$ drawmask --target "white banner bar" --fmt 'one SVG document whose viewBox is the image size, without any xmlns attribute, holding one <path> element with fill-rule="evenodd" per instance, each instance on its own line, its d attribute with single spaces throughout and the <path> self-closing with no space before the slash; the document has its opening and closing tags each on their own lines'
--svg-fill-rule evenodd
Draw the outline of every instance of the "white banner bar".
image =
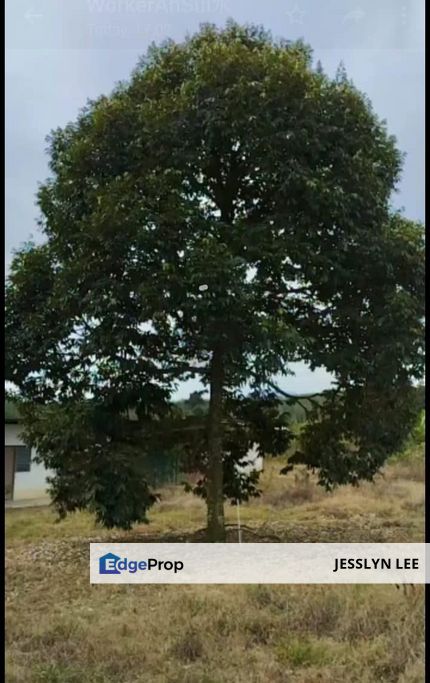
<svg viewBox="0 0 430 683">
<path fill-rule="evenodd" d="M 252 543 L 241 544 L 221 543 L 149 543 L 118 544 L 90 543 L 90 583 L 153 584 L 401 584 L 419 584 L 428 583 L 429 551 L 430 544 L 408 543 Z"/>
</svg>

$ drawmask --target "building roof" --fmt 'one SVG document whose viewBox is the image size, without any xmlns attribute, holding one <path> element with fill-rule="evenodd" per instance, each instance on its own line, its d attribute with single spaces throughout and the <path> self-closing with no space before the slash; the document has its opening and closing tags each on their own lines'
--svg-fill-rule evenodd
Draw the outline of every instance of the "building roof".
<svg viewBox="0 0 430 683">
<path fill-rule="evenodd" d="M 5 423 L 19 423 L 20 419 L 19 411 L 16 404 L 11 401 L 6 399 L 5 404 Z"/>
</svg>

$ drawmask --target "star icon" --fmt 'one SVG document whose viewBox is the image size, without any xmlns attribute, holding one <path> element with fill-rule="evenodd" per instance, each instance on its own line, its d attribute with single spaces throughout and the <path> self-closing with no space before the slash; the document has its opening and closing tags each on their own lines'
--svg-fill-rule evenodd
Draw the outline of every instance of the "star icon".
<svg viewBox="0 0 430 683">
<path fill-rule="evenodd" d="M 286 13 L 288 20 L 291 24 L 296 24 L 300 25 L 303 24 L 303 18 L 305 13 L 296 3 L 293 7 L 287 10 Z"/>
</svg>

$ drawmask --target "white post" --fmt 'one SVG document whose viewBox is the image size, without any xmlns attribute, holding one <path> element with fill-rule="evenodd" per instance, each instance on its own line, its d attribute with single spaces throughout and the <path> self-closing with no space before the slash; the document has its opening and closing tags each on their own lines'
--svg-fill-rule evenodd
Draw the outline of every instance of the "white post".
<svg viewBox="0 0 430 683">
<path fill-rule="evenodd" d="M 238 500 L 236 501 L 237 505 L 236 504 L 237 512 L 237 516 L 238 536 L 238 542 L 241 543 L 242 541 L 241 523 L 240 514 L 240 501 Z"/>
</svg>

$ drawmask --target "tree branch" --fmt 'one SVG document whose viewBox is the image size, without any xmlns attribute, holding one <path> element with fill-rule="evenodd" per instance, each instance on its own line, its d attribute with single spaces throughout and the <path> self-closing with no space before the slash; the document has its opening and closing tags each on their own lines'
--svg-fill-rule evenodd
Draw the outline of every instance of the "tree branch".
<svg viewBox="0 0 430 683">
<path fill-rule="evenodd" d="M 297 395 L 291 394 L 281 389 L 275 384 L 268 380 L 265 383 L 276 392 L 281 395 L 288 399 L 294 399 L 305 411 L 308 415 L 309 409 L 300 401 L 305 400 L 310 401 L 315 407 L 320 407 L 320 405 L 315 399 L 316 396 L 320 396 L 326 393 L 325 391 L 318 393 L 311 394 L 307 395 Z"/>
</svg>

